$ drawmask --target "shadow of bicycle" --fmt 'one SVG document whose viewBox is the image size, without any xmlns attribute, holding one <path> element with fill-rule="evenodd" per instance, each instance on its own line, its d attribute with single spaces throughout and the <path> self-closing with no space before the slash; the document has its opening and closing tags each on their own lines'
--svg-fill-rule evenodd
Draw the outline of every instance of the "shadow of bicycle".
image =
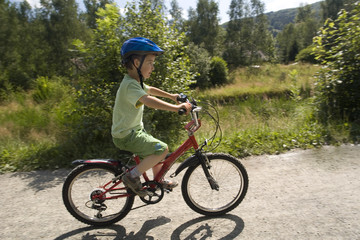
<svg viewBox="0 0 360 240">
<path fill-rule="evenodd" d="M 177 228 L 171 233 L 170 227 L 169 232 L 161 235 L 161 239 L 182 240 L 194 240 L 199 239 L 203 240 L 212 238 L 221 239 L 233 239 L 240 235 L 244 228 L 244 223 L 242 219 L 237 216 L 228 214 L 223 216 L 214 218 L 206 217 L 202 217 L 191 220 L 183 224 Z M 125 227 L 119 225 L 115 225 L 108 227 L 99 228 L 93 227 L 86 227 L 74 230 L 55 238 L 55 240 L 61 240 L 80 239 L 84 240 L 107 239 L 111 239 L 115 240 L 122 239 L 130 240 L 155 239 L 159 239 L 159 236 L 150 236 L 148 232 L 153 229 L 171 222 L 171 219 L 162 216 L 155 219 L 147 220 L 137 233 L 133 232 L 127 233 Z M 225 220 L 227 224 L 223 224 Z M 222 237 L 218 236 L 222 235 Z"/>
<path fill-rule="evenodd" d="M 203 240 L 208 239 L 234 239 L 241 234 L 244 228 L 244 224 L 243 220 L 239 217 L 235 215 L 227 214 L 227 215 L 216 217 L 200 217 L 189 221 L 183 224 L 174 230 L 171 236 L 170 240 L 195 240 L 199 239 Z"/>
<path fill-rule="evenodd" d="M 115 240 L 122 239 L 130 240 L 147 239 L 155 239 L 152 237 L 147 235 L 149 231 L 155 228 L 168 223 L 172 220 L 162 216 L 155 219 L 147 220 L 143 225 L 140 230 L 136 233 L 132 232 L 126 234 L 126 229 L 120 225 L 114 225 L 107 227 L 87 227 L 79 229 L 74 230 L 70 232 L 64 234 L 54 239 L 59 240 L 80 239 L 84 240 L 107 239 L 111 239 Z"/>
</svg>

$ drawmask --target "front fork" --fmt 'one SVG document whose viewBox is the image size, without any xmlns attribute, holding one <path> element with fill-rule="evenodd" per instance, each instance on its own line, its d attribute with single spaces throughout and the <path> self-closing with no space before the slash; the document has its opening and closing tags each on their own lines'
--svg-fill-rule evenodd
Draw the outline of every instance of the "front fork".
<svg viewBox="0 0 360 240">
<path fill-rule="evenodd" d="M 219 186 L 213 175 L 211 173 L 210 168 L 211 170 L 211 165 L 209 160 L 207 156 L 200 151 L 196 151 L 196 153 L 195 154 L 201 164 L 202 167 L 205 175 L 209 183 L 212 190 L 219 190 Z"/>
</svg>

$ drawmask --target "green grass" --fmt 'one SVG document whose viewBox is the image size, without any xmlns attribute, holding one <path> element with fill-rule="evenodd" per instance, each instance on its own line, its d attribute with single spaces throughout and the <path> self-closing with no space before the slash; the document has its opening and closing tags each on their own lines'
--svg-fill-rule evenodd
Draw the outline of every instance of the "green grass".
<svg viewBox="0 0 360 240">
<path fill-rule="evenodd" d="M 14 92 L 7 95 L 7 99 L 1 103 L 0 108 L 0 171 L 24 171 L 36 169 L 53 168 L 66 165 L 62 163 L 61 154 L 58 149 L 59 144 L 67 137 L 67 132 L 66 123 L 73 120 L 65 116 L 74 106 L 74 101 L 71 88 L 60 79 L 53 79 L 47 86 L 47 94 L 39 98 L 39 88 L 34 87 L 34 90 L 27 92 Z"/>
<path fill-rule="evenodd" d="M 360 137 L 352 137 L 351 127 L 342 126 L 345 123 L 332 123 L 325 126 L 319 123 L 314 115 L 314 106 L 312 102 L 312 97 L 315 80 L 314 76 L 321 67 L 314 65 L 299 64 L 295 65 L 266 65 L 259 68 L 241 68 L 232 73 L 233 83 L 229 85 L 206 90 L 198 93 L 203 100 L 212 102 L 220 112 L 220 122 L 223 132 L 222 144 L 216 151 L 228 152 L 238 157 L 243 157 L 251 155 L 276 154 L 296 148 L 304 149 L 318 147 L 327 144 L 338 144 L 348 142 L 357 142 Z M 199 132 L 200 139 L 210 138 L 214 126 L 209 118 L 204 114 L 202 128 Z"/>
<path fill-rule="evenodd" d="M 228 102 L 231 102 L 237 99 L 245 99 L 251 96 L 262 96 L 264 99 L 276 96 L 283 96 L 290 93 L 294 88 L 310 92 L 312 91 L 312 84 L 314 81 L 314 75 L 320 68 L 319 66 L 306 64 L 284 65 L 278 65 L 280 64 L 272 65 L 269 64 L 258 67 L 249 67 L 237 69 L 230 74 L 231 84 L 214 88 L 199 92 L 198 93 L 201 98 L 208 99 L 212 101 L 216 100 Z"/>
<path fill-rule="evenodd" d="M 265 65 L 258 68 L 241 68 L 231 73 L 233 84 L 195 93 L 194 95 L 202 101 L 209 101 L 218 109 L 220 116 L 220 122 L 223 132 L 222 144 L 214 151 L 226 152 L 238 157 L 265 154 L 276 154 L 296 148 L 310 148 L 319 147 L 325 144 L 339 144 L 347 142 L 358 142 L 360 138 L 360 127 L 356 126 L 341 121 L 324 126 L 316 121 L 311 95 L 313 90 L 314 75 L 320 66 L 298 64 L 289 66 L 277 65 Z M 82 119 L 77 114 L 69 115 L 75 108 L 74 93 L 65 80 L 57 78 L 53 79 L 39 78 L 30 92 L 7 93 L 7 99 L 0 104 L 0 172 L 11 171 L 28 171 L 36 169 L 49 169 L 69 166 L 69 163 L 80 155 L 84 157 L 107 157 L 115 147 L 111 145 L 86 146 L 81 139 L 75 140 L 69 140 L 69 126 Z M 199 141 L 210 138 L 215 127 L 207 115 L 200 115 L 203 123 L 201 128 L 197 134 Z M 186 133 L 182 131 L 183 135 L 186 139 Z"/>
<path fill-rule="evenodd" d="M 277 98 L 265 101 L 254 97 L 248 100 L 229 105 L 218 105 L 217 107 L 220 113 L 220 122 L 223 132 L 222 143 L 216 151 L 228 152 L 238 157 L 243 157 L 251 155 L 272 154 L 280 153 L 291 149 L 298 148 L 304 149 L 318 147 L 332 142 L 333 140 L 330 136 L 328 130 L 314 120 L 312 106 L 309 99 L 300 102 L 285 98 Z M 198 135 L 200 139 L 209 138 L 214 130 L 214 125 L 210 119 L 204 115 L 202 120 L 203 126 Z"/>
</svg>

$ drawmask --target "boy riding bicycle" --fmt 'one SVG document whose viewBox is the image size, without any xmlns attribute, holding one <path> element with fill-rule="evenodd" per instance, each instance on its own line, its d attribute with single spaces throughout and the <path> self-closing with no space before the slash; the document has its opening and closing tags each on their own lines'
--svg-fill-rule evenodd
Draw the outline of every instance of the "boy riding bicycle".
<svg viewBox="0 0 360 240">
<path fill-rule="evenodd" d="M 123 176 L 122 180 L 127 187 L 140 196 L 143 197 L 147 195 L 147 191 L 143 190 L 140 180 L 140 176 L 146 171 L 152 168 L 154 176 L 160 171 L 162 165 L 156 165 L 165 158 L 168 153 L 168 149 L 167 144 L 155 138 L 144 130 L 144 126 L 142 121 L 144 105 L 151 108 L 176 112 L 184 108 L 188 114 L 191 109 L 191 104 L 187 103 L 183 103 L 178 105 L 168 103 L 155 97 L 162 97 L 170 99 L 177 103 L 178 94 L 172 94 L 154 87 L 148 86 L 142 82 L 149 78 L 154 68 L 155 58 L 165 52 L 149 39 L 139 37 L 126 40 L 121 49 L 122 63 L 127 68 L 127 73 L 124 77 L 117 92 L 115 102 L 113 113 L 112 135 L 114 143 L 119 149 L 129 151 L 139 156 L 142 160 L 140 164 Z M 178 184 L 163 179 L 163 184 L 170 188 L 174 187 Z"/>
</svg>

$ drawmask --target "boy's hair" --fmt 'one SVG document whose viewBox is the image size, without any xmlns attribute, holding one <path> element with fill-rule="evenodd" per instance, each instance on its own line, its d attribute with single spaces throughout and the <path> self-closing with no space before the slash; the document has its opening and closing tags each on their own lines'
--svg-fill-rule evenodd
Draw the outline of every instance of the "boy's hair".
<svg viewBox="0 0 360 240">
<path fill-rule="evenodd" d="M 134 54 L 130 56 L 123 61 L 123 66 L 127 69 L 128 69 L 132 70 L 134 66 L 134 60 L 137 59 L 140 61 L 141 61 L 142 55 Z"/>
<path fill-rule="evenodd" d="M 127 69 L 128 69 L 132 70 L 134 66 L 134 60 L 136 59 L 140 61 L 141 61 L 141 59 L 147 55 L 151 55 L 151 52 L 150 54 L 142 55 L 138 54 L 134 54 L 130 56 L 122 62 L 124 67 Z M 153 53 L 153 55 L 157 56 L 158 55 Z"/>
</svg>

